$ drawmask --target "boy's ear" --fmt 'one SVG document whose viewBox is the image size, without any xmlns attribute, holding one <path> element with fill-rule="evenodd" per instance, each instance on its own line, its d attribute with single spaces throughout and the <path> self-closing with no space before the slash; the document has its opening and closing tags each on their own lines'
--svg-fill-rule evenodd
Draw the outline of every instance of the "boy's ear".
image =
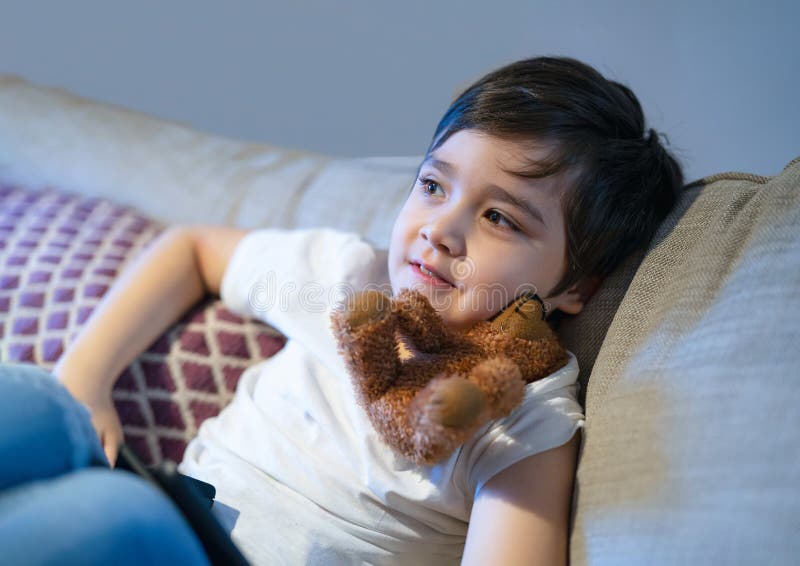
<svg viewBox="0 0 800 566">
<path fill-rule="evenodd" d="M 557 309 L 565 313 L 574 315 L 580 313 L 585 305 L 596 291 L 602 282 L 602 278 L 598 276 L 592 276 L 576 284 L 559 296 L 556 306 Z"/>
</svg>

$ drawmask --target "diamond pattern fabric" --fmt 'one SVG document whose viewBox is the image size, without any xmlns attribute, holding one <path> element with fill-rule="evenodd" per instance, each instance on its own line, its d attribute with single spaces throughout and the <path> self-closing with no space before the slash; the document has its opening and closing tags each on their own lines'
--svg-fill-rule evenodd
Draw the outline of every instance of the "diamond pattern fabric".
<svg viewBox="0 0 800 566">
<path fill-rule="evenodd" d="M 127 264 L 163 230 L 164 226 L 145 217 L 134 210 L 103 199 L 74 196 L 51 189 L 33 191 L 0 184 L 0 361 L 32 363 L 50 370 Z M 245 320 L 225 309 L 219 298 L 207 296 L 161 336 L 120 375 L 113 390 L 113 399 L 123 425 L 126 441 L 149 466 L 164 460 L 179 462 L 187 444 L 204 420 L 215 415 L 230 401 L 241 374 L 248 366 L 274 355 L 287 341 L 276 329 L 254 320 Z"/>
</svg>

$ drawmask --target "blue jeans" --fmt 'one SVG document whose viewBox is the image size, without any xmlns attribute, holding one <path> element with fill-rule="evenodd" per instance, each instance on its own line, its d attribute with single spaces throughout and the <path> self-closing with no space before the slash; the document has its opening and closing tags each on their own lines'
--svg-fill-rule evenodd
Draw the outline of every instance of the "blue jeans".
<svg viewBox="0 0 800 566">
<path fill-rule="evenodd" d="M 160 491 L 137 476 L 121 470 L 111 470 L 85 406 L 75 400 L 50 372 L 29 364 L 0 364 L 0 562 L 11 564 L 209 564 L 199 541 L 177 508 Z"/>
</svg>

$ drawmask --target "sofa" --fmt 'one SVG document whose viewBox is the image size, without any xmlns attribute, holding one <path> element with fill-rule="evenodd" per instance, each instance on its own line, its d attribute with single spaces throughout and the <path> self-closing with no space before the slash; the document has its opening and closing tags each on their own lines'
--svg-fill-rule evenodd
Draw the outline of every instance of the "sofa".
<svg viewBox="0 0 800 566">
<path fill-rule="evenodd" d="M 579 315 L 561 318 L 558 331 L 580 362 L 581 401 L 585 404 L 586 420 L 573 497 L 569 552 L 572 564 L 790 564 L 800 559 L 800 291 L 800 157 L 772 178 L 730 171 L 687 183 L 675 208 L 645 250 L 631 257 L 605 280 Z M 250 143 L 205 133 L 186 125 L 102 103 L 9 75 L 0 76 L 0 359 L 51 367 L 117 276 L 166 226 L 176 223 L 217 223 L 245 228 L 330 226 L 358 232 L 377 245 L 386 246 L 392 221 L 413 181 L 421 155 L 344 159 L 260 143 Z M 177 460 L 201 423 L 226 405 L 244 368 L 277 352 L 286 342 L 277 330 L 227 311 L 217 298 L 209 295 L 148 348 L 118 379 L 113 394 L 128 442 L 148 464 Z"/>
</svg>

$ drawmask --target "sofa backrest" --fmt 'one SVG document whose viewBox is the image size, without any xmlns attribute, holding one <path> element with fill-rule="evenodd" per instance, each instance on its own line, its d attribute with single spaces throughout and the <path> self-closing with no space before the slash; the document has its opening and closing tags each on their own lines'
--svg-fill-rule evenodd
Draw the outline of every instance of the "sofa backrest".
<svg viewBox="0 0 800 566">
<path fill-rule="evenodd" d="M 35 188 L 55 187 L 85 196 L 107 198 L 119 204 L 131 206 L 159 221 L 169 223 L 214 223 L 249 228 L 264 226 L 289 227 L 329 226 L 355 231 L 381 247 L 387 246 L 392 219 L 403 203 L 415 177 L 419 156 L 351 159 L 336 159 L 306 151 L 240 141 L 204 133 L 179 123 L 80 97 L 60 89 L 40 86 L 14 76 L 0 74 L 0 179 L 8 183 Z"/>
<path fill-rule="evenodd" d="M 586 392 L 587 421 L 577 480 L 571 552 L 573 564 L 716 564 L 793 563 L 800 554 L 800 453 L 797 432 L 800 428 L 800 236 L 800 159 L 795 160 L 773 179 L 734 173 L 713 176 L 686 187 L 675 211 L 661 227 L 641 264 L 637 267 L 599 351 Z M 611 300 L 616 282 L 600 300 Z"/>
</svg>

